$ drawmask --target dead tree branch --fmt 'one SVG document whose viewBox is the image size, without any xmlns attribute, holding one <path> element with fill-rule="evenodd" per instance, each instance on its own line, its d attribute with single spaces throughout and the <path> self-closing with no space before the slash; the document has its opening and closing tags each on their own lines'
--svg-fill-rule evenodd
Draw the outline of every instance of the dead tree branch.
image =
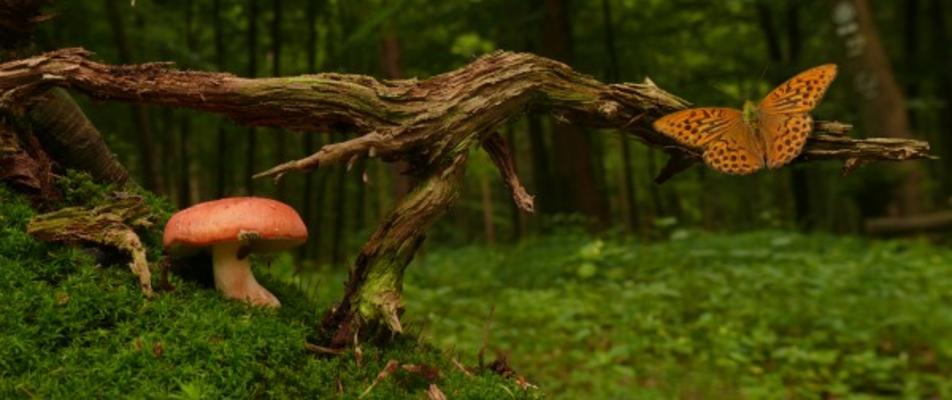
<svg viewBox="0 0 952 400">
<path fill-rule="evenodd" d="M 598 128 L 612 128 L 671 155 L 671 160 L 657 180 L 666 180 L 701 160 L 699 154 L 650 129 L 653 121 L 663 115 L 689 106 L 687 102 L 657 87 L 653 82 L 605 84 L 550 59 L 524 53 L 494 52 L 456 70 L 425 79 L 380 81 L 366 76 L 328 73 L 290 77 L 247 79 L 228 74 L 174 70 L 169 63 L 116 66 L 90 61 L 90 53 L 81 49 L 64 49 L 25 59 L 0 64 L 0 107 L 14 110 L 23 109 L 33 98 L 54 86 L 71 88 L 98 99 L 181 107 L 219 113 L 245 125 L 280 127 L 297 131 L 357 133 L 357 138 L 327 145 L 308 157 L 284 163 L 256 176 L 277 178 L 291 171 L 307 171 L 324 165 L 377 156 L 386 161 L 406 161 L 419 183 L 382 222 L 358 255 L 346 286 L 344 299 L 323 318 L 323 334 L 332 347 L 339 348 L 354 340 L 357 334 L 401 332 L 402 275 L 423 240 L 426 229 L 455 202 L 469 149 L 480 144 L 491 154 L 519 205 L 530 210 L 531 199 L 518 184 L 504 145 L 494 135 L 508 120 L 528 112 L 547 113 L 564 122 Z M 846 138 L 849 125 L 820 121 L 797 162 L 843 159 L 848 170 L 867 162 L 930 158 L 928 143 L 915 140 Z"/>
</svg>

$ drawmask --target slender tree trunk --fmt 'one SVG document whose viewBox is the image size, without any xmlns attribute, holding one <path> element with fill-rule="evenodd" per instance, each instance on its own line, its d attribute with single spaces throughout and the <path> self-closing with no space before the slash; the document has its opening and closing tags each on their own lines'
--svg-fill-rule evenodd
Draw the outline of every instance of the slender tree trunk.
<svg viewBox="0 0 952 400">
<path fill-rule="evenodd" d="M 764 34 L 769 59 L 776 68 L 769 69 L 768 79 L 775 87 L 800 70 L 799 59 L 801 45 L 799 23 L 799 7 L 797 2 L 790 2 L 785 10 L 786 20 L 786 35 L 782 34 L 776 23 L 768 1 L 759 1 L 756 5 L 760 27 Z M 792 169 L 790 173 L 790 189 L 793 205 L 794 220 L 802 229 L 810 229 L 814 227 L 815 218 L 811 211 L 811 191 L 808 172 L 800 169 Z M 788 197 L 783 195 L 788 192 L 787 187 L 782 187 L 777 189 L 780 196 L 774 195 L 774 199 Z M 783 47 L 784 39 L 787 45 L 785 53 Z"/>
<path fill-rule="evenodd" d="M 833 0 L 833 17 L 836 33 L 844 43 L 848 70 L 854 90 L 860 99 L 860 104 L 866 130 L 881 132 L 892 137 L 903 138 L 913 137 L 908 117 L 905 98 L 895 78 L 889 61 L 878 34 L 869 4 L 866 0 Z M 897 166 L 904 174 L 903 178 L 898 184 L 888 211 L 890 215 L 906 215 L 919 213 L 924 207 L 922 170 L 918 164 L 910 163 Z"/>
<path fill-rule="evenodd" d="M 635 231 L 638 227 L 638 213 L 632 176 L 632 166 L 630 145 L 625 135 L 618 135 L 622 163 L 620 185 L 621 200 L 619 204 L 627 226 L 630 230 Z M 610 82 L 619 82 L 621 77 L 615 41 L 614 24 L 612 16 L 611 0 L 602 0 L 602 12 L 604 31 L 605 49 L 608 56 L 608 68 L 607 77 Z"/>
<path fill-rule="evenodd" d="M 216 180 L 215 187 L 216 198 L 224 198 L 229 189 L 228 184 L 232 178 L 229 167 L 232 163 L 231 150 L 228 141 L 225 122 L 220 120 L 217 125 L 217 144 L 216 148 L 217 156 Z M 226 69 L 226 62 L 224 34 L 223 27 L 223 13 L 221 5 L 222 0 L 214 0 L 213 4 L 214 24 L 213 22 L 216 66 L 219 71 L 224 72 Z"/>
<path fill-rule="evenodd" d="M 272 74 L 273 76 L 277 77 L 281 75 L 282 58 L 282 49 L 283 41 L 282 37 L 283 9 L 281 0 L 272 0 L 272 11 L 273 15 L 271 29 Z M 280 129 L 275 129 L 273 135 L 275 142 L 275 155 L 276 163 L 280 163 L 287 159 L 287 141 L 288 135 L 284 134 Z M 286 200 L 287 185 L 283 180 L 277 183 L 276 188 L 276 197 L 280 199 Z"/>
<path fill-rule="evenodd" d="M 946 160 L 952 159 L 952 135 L 948 134 L 952 131 L 952 88 L 952 75 L 945 64 L 940 63 L 934 67 L 932 71 L 937 71 L 937 82 L 936 93 L 944 107 L 939 113 L 939 134 L 937 138 L 937 142 L 934 146 L 940 157 Z M 931 0 L 928 14 L 930 18 L 931 38 L 930 53 L 934 60 L 949 60 L 952 54 L 949 50 L 949 44 L 952 39 L 949 35 L 947 22 L 949 5 L 946 0 Z M 952 171 L 948 168 L 939 168 L 939 189 L 943 199 L 948 205 L 952 205 Z"/>
<path fill-rule="evenodd" d="M 196 172 L 192 166 L 190 153 L 191 147 L 191 120 L 188 113 L 183 113 L 179 116 L 181 117 L 179 160 L 178 159 L 179 175 L 178 181 L 179 189 L 179 197 L 178 204 L 181 209 L 191 204 L 197 202 L 198 195 L 194 189 L 198 181 L 193 176 Z M 193 0 L 187 0 L 185 3 L 186 12 L 185 25 L 185 34 L 186 48 L 192 53 L 196 52 L 195 34 L 193 30 L 194 26 L 194 7 L 195 5 Z"/>
<path fill-rule="evenodd" d="M 346 204 L 348 198 L 346 181 L 347 177 L 346 165 L 339 165 L 334 167 L 336 170 L 336 184 L 335 191 L 336 199 L 334 209 L 334 222 L 332 235 L 332 246 L 331 253 L 333 266 L 341 265 L 344 261 L 344 251 L 347 243 L 345 234 Z M 340 142 L 345 141 L 348 137 L 344 134 L 337 135 Z"/>
<path fill-rule="evenodd" d="M 321 241 L 324 236 L 321 232 L 323 225 L 322 215 L 325 184 L 327 175 L 326 171 L 322 170 L 315 174 L 307 174 L 304 178 L 303 203 L 303 219 L 314 233 L 311 240 L 303 246 L 303 256 L 310 259 L 315 259 L 320 253 Z M 309 0 L 307 3 L 305 20 L 307 25 L 307 72 L 312 74 L 318 72 L 317 57 L 318 43 L 317 24 L 319 0 Z M 317 148 L 316 137 L 318 132 L 305 132 L 304 143 L 305 154 L 313 154 Z M 318 195 L 315 200 L 315 190 Z M 315 186 L 315 179 L 319 180 Z"/>
<path fill-rule="evenodd" d="M 595 220 L 593 228 L 600 229 L 606 227 L 611 223 L 604 192 L 598 184 L 596 163 L 601 161 L 596 159 L 591 136 L 575 125 L 566 124 L 554 119 L 552 126 L 552 142 L 554 156 L 561 161 L 554 164 L 554 171 L 558 180 L 556 200 L 559 212 L 579 212 Z M 574 56 L 570 6 L 570 0 L 545 0 L 545 17 L 542 25 L 542 55 L 570 64 Z"/>
<path fill-rule="evenodd" d="M 554 189 L 555 183 L 553 176 L 549 168 L 548 152 L 545 141 L 543 122 L 538 115 L 530 114 L 526 116 L 528 134 L 530 142 L 534 188 L 538 196 L 538 207 L 542 213 L 551 213 L 556 211 L 555 201 L 556 193 Z"/>
<path fill-rule="evenodd" d="M 481 194 L 482 212 L 484 232 L 486 243 L 490 246 L 495 246 L 496 240 L 495 225 L 493 219 L 494 212 L 493 207 L 491 183 L 490 179 L 486 174 L 482 174 L 479 178 L 480 194 Z"/>
<path fill-rule="evenodd" d="M 257 29 L 258 9 L 257 0 L 249 0 L 247 4 L 247 46 L 248 76 L 249 78 L 257 76 Z M 248 195 L 252 195 L 255 193 L 253 176 L 257 169 L 255 161 L 257 150 L 257 136 L 255 127 L 250 127 L 247 131 L 245 164 L 245 190 Z"/>
<path fill-rule="evenodd" d="M 132 105 L 132 122 L 135 129 L 140 159 L 143 173 L 142 184 L 145 188 L 160 193 L 168 193 L 161 171 L 162 167 L 157 156 L 158 152 L 155 151 L 155 143 L 149 120 L 148 109 L 141 105 Z M 120 9 L 121 0 L 105 0 L 106 13 L 111 25 L 114 40 L 116 45 L 119 62 L 125 64 L 131 63 L 133 58 Z"/>
<path fill-rule="evenodd" d="M 392 79 L 399 79 L 403 77 L 401 62 L 401 48 L 399 38 L 395 29 L 389 26 L 386 26 L 381 37 L 380 46 L 380 64 L 385 78 Z M 395 199 L 403 198 L 411 189 L 414 183 L 410 176 L 403 174 L 403 171 L 408 170 L 408 164 L 402 161 L 396 163 L 388 164 L 387 168 L 390 172 L 393 183 L 393 195 Z"/>
</svg>

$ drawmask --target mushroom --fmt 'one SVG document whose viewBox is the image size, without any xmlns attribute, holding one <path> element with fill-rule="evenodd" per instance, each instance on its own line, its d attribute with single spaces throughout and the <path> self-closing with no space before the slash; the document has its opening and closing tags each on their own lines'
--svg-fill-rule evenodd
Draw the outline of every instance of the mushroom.
<svg viewBox="0 0 952 400">
<path fill-rule="evenodd" d="M 215 286 L 225 297 L 241 300 L 251 304 L 278 308 L 281 304 L 276 297 L 257 282 L 250 268 L 249 254 L 253 252 L 275 252 L 291 248 L 301 244 L 307 239 L 307 228 L 296 211 L 288 205 L 275 200 L 253 197 L 233 197 L 201 203 L 174 214 L 165 226 L 163 244 L 170 257 L 176 258 L 189 256 L 209 247 L 212 255 Z"/>
</svg>

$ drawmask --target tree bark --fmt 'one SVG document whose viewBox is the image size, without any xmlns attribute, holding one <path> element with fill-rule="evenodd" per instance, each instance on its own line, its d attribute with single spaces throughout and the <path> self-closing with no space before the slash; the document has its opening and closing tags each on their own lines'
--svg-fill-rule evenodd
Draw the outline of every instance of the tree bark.
<svg viewBox="0 0 952 400">
<path fill-rule="evenodd" d="M 151 127 L 148 111 L 143 105 L 132 105 L 132 122 L 136 132 L 135 136 L 138 140 L 139 156 L 141 160 L 143 176 L 142 184 L 146 189 L 160 193 L 169 194 L 162 173 L 162 166 L 155 152 L 155 142 Z M 117 51 L 119 62 L 125 64 L 132 62 L 132 50 L 126 32 L 119 5 L 119 0 L 105 0 L 106 13 L 109 19 Z"/>
<path fill-rule="evenodd" d="M 899 138 L 912 138 L 905 98 L 893 75 L 892 68 L 880 40 L 869 4 L 866 0 L 834 0 L 833 15 L 836 31 L 843 41 L 846 52 L 848 70 L 852 76 L 853 89 L 861 99 L 860 103 L 864 124 L 867 129 L 883 129 L 889 136 Z M 890 215 L 918 214 L 924 207 L 923 188 L 923 171 L 917 165 L 908 164 L 900 167 L 904 175 L 893 195 L 893 200 L 888 211 Z"/>
<path fill-rule="evenodd" d="M 579 212 L 593 219 L 595 230 L 608 227 L 610 218 L 603 189 L 598 183 L 599 179 L 595 163 L 601 161 L 596 157 L 591 135 L 587 135 L 576 125 L 552 119 L 552 148 L 554 157 L 560 161 L 554 164 L 556 197 L 557 212 Z M 542 55 L 571 65 L 574 57 L 570 5 L 570 0 L 545 0 L 545 17 L 542 25 Z"/>
<path fill-rule="evenodd" d="M 630 145 L 626 137 L 619 135 L 619 147 L 622 163 L 620 185 L 621 198 L 619 202 L 627 227 L 632 231 L 636 231 L 639 225 L 632 173 L 632 164 L 630 150 Z M 609 59 L 607 79 L 612 82 L 617 82 L 621 78 L 615 42 L 614 24 L 612 16 L 611 0 L 602 0 L 602 12 L 604 31 L 605 49 Z"/>
<path fill-rule="evenodd" d="M 402 273 L 422 241 L 426 229 L 454 202 L 468 152 L 526 110 L 549 113 L 576 125 L 620 130 L 650 146 L 663 149 L 674 157 L 658 180 L 672 177 L 698 161 L 701 154 L 649 129 L 656 118 L 687 106 L 686 102 L 649 83 L 604 84 L 561 63 L 529 54 L 495 52 L 456 70 L 422 80 L 379 81 L 367 76 L 329 73 L 296 77 L 247 79 L 227 74 L 172 70 L 167 64 L 112 66 L 89 61 L 85 50 L 67 49 L 0 65 L 0 108 L 15 108 L 52 85 L 68 86 L 97 98 L 185 107 L 219 113 L 251 126 L 277 126 L 300 131 L 353 132 L 359 136 L 324 146 L 311 156 L 281 164 L 257 176 L 278 178 L 291 171 L 306 171 L 333 164 L 352 163 L 363 157 L 407 161 L 421 182 L 380 224 L 353 265 L 343 300 L 324 318 L 324 332 L 336 346 L 353 339 L 356 330 L 363 334 L 376 331 L 375 326 L 398 332 Z M 927 142 L 893 138 L 854 139 L 843 136 L 851 127 L 840 123 L 819 121 L 796 163 L 819 160 L 845 160 L 845 172 L 871 161 L 929 158 Z"/>
<path fill-rule="evenodd" d="M 232 154 L 226 134 L 226 130 L 224 122 L 220 121 L 217 125 L 217 151 L 216 186 L 215 188 L 216 198 L 224 198 L 229 189 L 228 184 L 232 178 L 229 166 L 232 162 L 230 155 Z M 213 24 L 216 68 L 221 72 L 226 71 L 226 63 L 225 44 L 223 26 L 223 13 L 221 4 L 222 0 L 213 0 L 213 7 L 214 20 Z"/>
<path fill-rule="evenodd" d="M 257 21 L 258 15 L 257 0 L 249 0 L 247 4 L 247 69 L 248 77 L 254 78 L 257 74 Z M 252 124 L 248 129 L 246 139 L 245 168 L 245 190 L 248 195 L 255 195 L 254 182 L 252 177 L 256 169 L 257 137 L 256 130 Z"/>
<path fill-rule="evenodd" d="M 272 13 L 271 36 L 272 76 L 277 77 L 281 75 L 283 38 L 282 37 L 283 9 L 281 0 L 272 0 Z M 280 131 L 275 131 L 273 136 L 275 141 L 275 157 L 278 161 L 287 159 L 287 135 L 280 134 Z M 280 199 L 286 200 L 286 186 L 281 182 L 276 183 L 276 197 Z"/>
</svg>

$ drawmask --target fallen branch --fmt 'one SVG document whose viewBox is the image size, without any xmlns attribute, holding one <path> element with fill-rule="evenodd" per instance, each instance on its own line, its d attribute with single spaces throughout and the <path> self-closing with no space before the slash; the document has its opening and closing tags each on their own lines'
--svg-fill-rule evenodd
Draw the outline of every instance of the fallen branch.
<svg viewBox="0 0 952 400">
<path fill-rule="evenodd" d="M 870 218 L 865 221 L 866 232 L 872 235 L 882 235 L 887 236 L 920 233 L 945 231 L 952 230 L 952 210 L 944 210 L 926 214 L 898 217 L 888 217 Z"/>
<path fill-rule="evenodd" d="M 69 207 L 52 212 L 35 216 L 27 225 L 27 232 L 39 240 L 57 242 L 92 244 L 115 248 L 128 254 L 131 258 L 130 269 L 138 277 L 140 287 L 146 297 L 152 297 L 151 274 L 145 253 L 145 249 L 132 227 L 149 227 L 153 224 L 149 220 L 150 213 L 140 197 L 119 194 L 112 204 L 90 208 L 86 207 Z"/>
<path fill-rule="evenodd" d="M 221 114 L 247 125 L 279 127 L 306 132 L 347 132 L 357 134 L 357 138 L 326 145 L 310 156 L 278 165 L 256 176 L 277 178 L 292 171 L 308 171 L 327 164 L 351 163 L 363 157 L 406 162 L 418 185 L 383 220 L 361 251 L 350 272 L 343 300 L 324 317 L 321 328 L 330 346 L 338 349 L 354 341 L 357 331 L 368 336 L 401 332 L 402 276 L 429 228 L 456 200 L 469 149 L 481 144 L 493 157 L 520 208 L 530 209 L 531 197 L 522 190 L 504 149 L 493 135 L 509 121 L 527 112 L 546 113 L 565 123 L 617 130 L 672 156 L 657 181 L 667 180 L 700 161 L 700 155 L 651 129 L 651 123 L 660 116 L 687 107 L 689 103 L 661 89 L 652 82 L 606 84 L 579 73 L 562 63 L 526 53 L 494 52 L 455 70 L 425 79 L 381 81 L 366 76 L 329 73 L 291 77 L 247 79 L 228 74 L 176 70 L 168 63 L 115 66 L 90 61 L 90 53 L 81 49 L 64 49 L 29 58 L 0 64 L 0 107 L 17 112 L 30 104 L 37 95 L 55 86 L 70 88 L 99 99 L 189 108 Z M 818 122 L 802 153 L 794 162 L 841 159 L 846 172 L 865 163 L 930 158 L 928 143 L 915 140 L 891 139 L 853 139 L 844 136 L 851 126 L 836 122 Z"/>
<path fill-rule="evenodd" d="M 423 80 L 380 81 L 366 76 L 329 73 L 279 78 L 242 79 L 231 74 L 174 70 L 171 63 L 116 66 L 89 61 L 90 52 L 74 47 L 0 65 L 0 107 L 21 109 L 24 100 L 55 86 L 74 88 L 95 98 L 182 107 L 220 113 L 246 125 L 281 127 L 297 131 L 326 132 L 349 131 L 362 135 L 346 142 L 326 145 L 313 155 L 274 167 L 256 176 L 277 177 L 291 171 L 307 171 L 319 166 L 347 161 L 356 156 L 419 161 L 421 156 L 431 163 L 451 147 L 465 142 L 467 138 L 488 134 L 525 110 L 550 113 L 567 122 L 601 128 L 617 128 L 649 145 L 690 160 L 699 161 L 699 154 L 650 129 L 650 123 L 661 115 L 687 107 L 689 103 L 658 88 L 653 82 L 604 84 L 555 61 L 524 53 L 495 52 L 457 70 Z M 830 135 L 844 135 L 851 126 L 837 122 L 819 121 L 798 162 L 835 159 L 873 161 L 899 161 L 930 157 L 927 142 L 901 139 L 829 139 Z"/>
</svg>

